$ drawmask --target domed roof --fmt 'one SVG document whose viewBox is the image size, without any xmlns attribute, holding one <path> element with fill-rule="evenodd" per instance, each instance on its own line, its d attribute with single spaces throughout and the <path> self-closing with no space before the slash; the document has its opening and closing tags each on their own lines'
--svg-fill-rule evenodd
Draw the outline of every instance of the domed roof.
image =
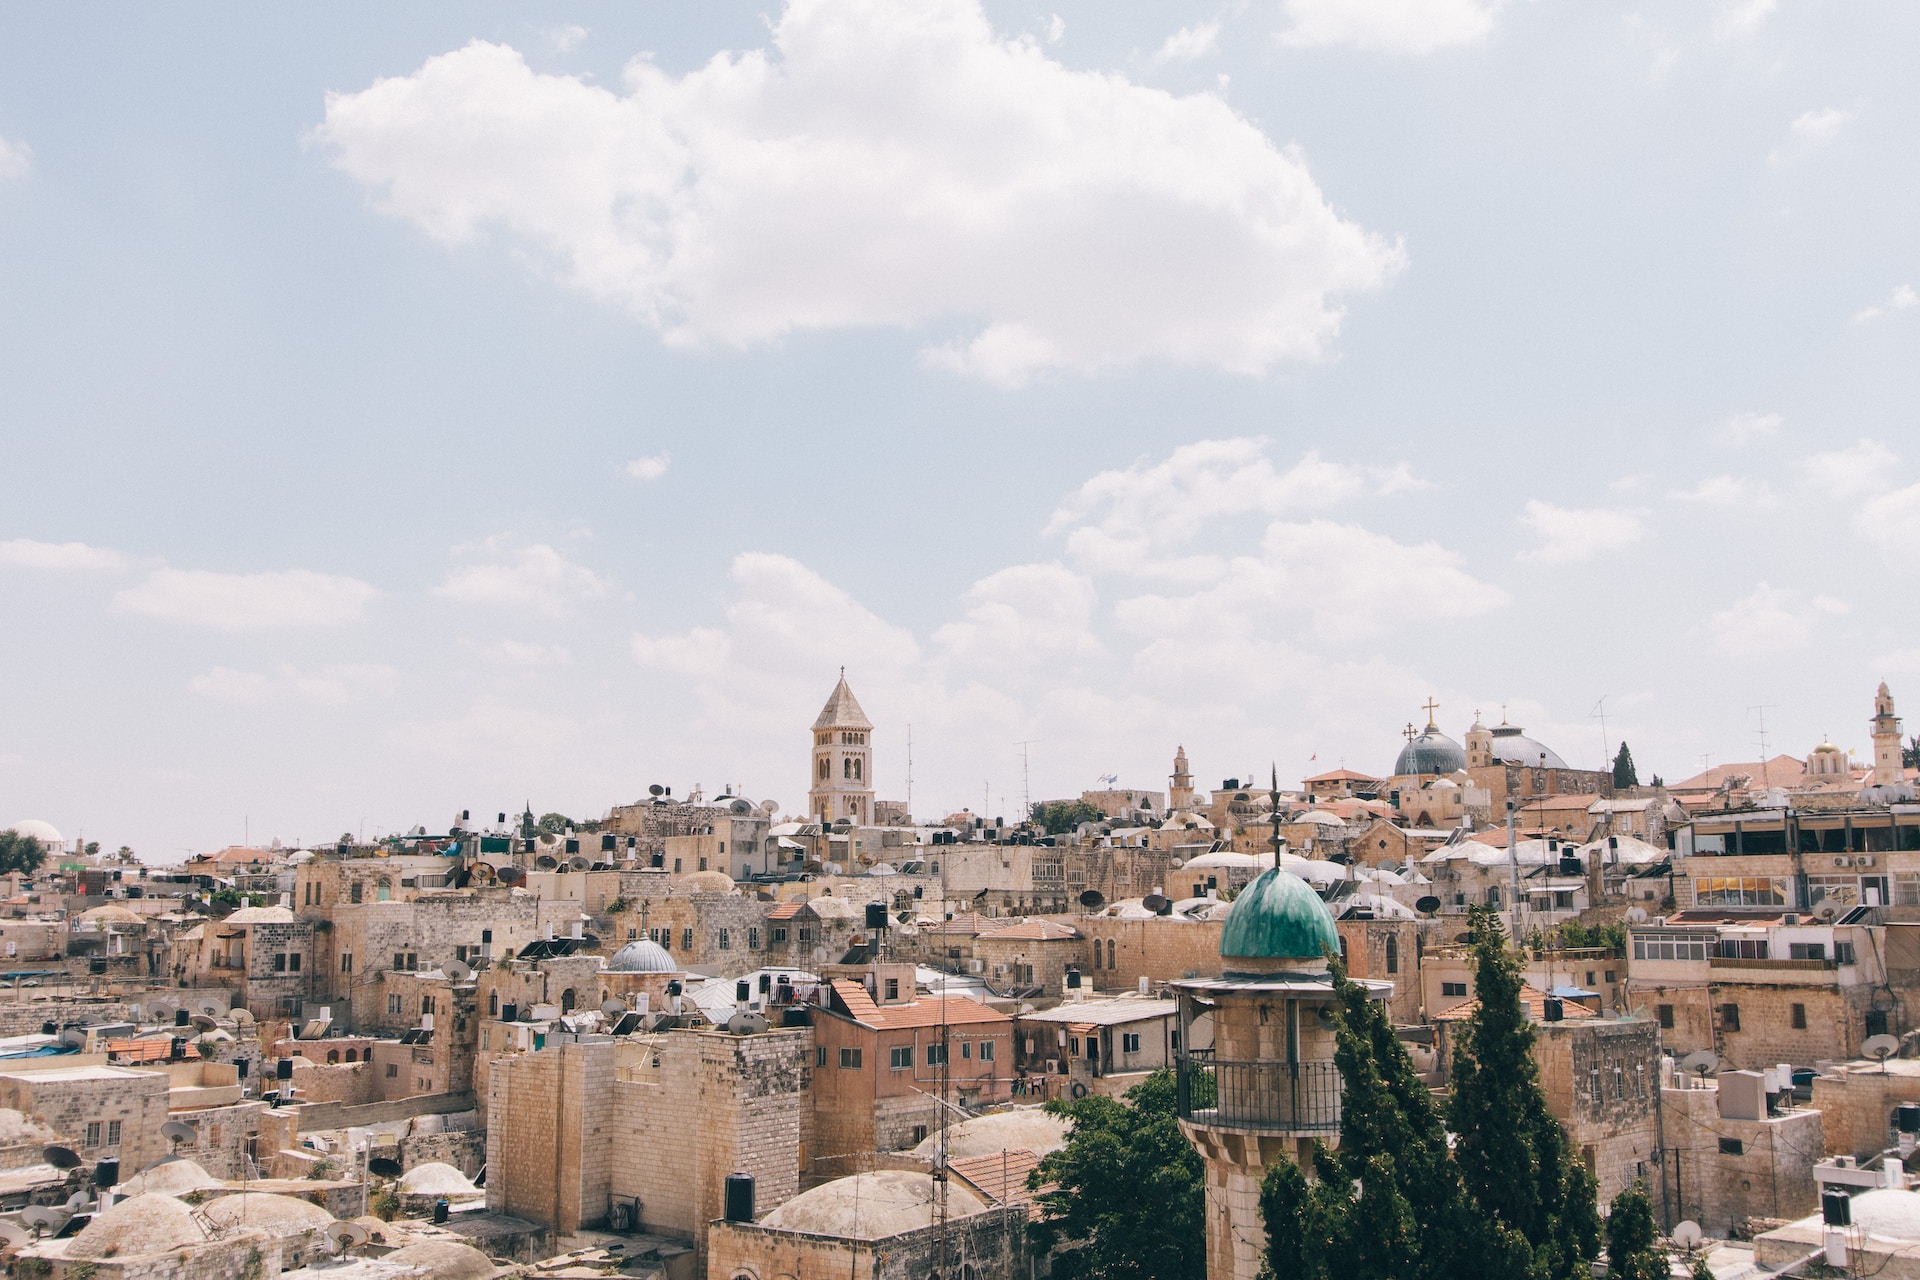
<svg viewBox="0 0 1920 1280">
<path fill-rule="evenodd" d="M 676 973 L 680 971 L 670 954 L 662 947 L 649 939 L 642 938 L 622 946 L 608 961 L 607 970 L 611 972 L 638 973 Z"/>
<path fill-rule="evenodd" d="M 1339 938 L 1331 911 L 1306 881 L 1286 871 L 1271 867 L 1240 892 L 1233 902 L 1222 935 L 1220 954 L 1225 958 L 1266 958 L 1321 959 L 1327 951 L 1339 951 Z"/>
<path fill-rule="evenodd" d="M 217 1225 L 264 1229 L 282 1238 L 306 1231 L 323 1229 L 334 1220 L 332 1215 L 317 1205 L 294 1196 L 256 1192 L 244 1192 L 209 1200 L 203 1209 L 206 1218 Z"/>
<path fill-rule="evenodd" d="M 949 1158 L 965 1158 L 999 1153 L 1009 1149 L 1026 1149 L 1042 1156 L 1065 1146 L 1070 1125 L 1065 1119 L 1049 1114 L 1039 1107 L 1031 1106 L 990 1113 L 965 1120 L 950 1127 L 947 1136 Z M 934 1156 L 940 1139 L 938 1135 L 931 1135 L 911 1150 L 910 1154 L 929 1160 Z"/>
<path fill-rule="evenodd" d="M 724 893 L 732 892 L 735 887 L 735 881 L 725 873 L 717 870 L 705 870 L 685 875 L 678 884 L 685 892 L 701 892 Z"/>
<path fill-rule="evenodd" d="M 416 1268 L 419 1275 L 436 1280 L 482 1280 L 495 1274 L 498 1269 L 485 1254 L 467 1244 L 438 1240 L 427 1240 L 409 1244 L 383 1256 L 382 1261 Z"/>
<path fill-rule="evenodd" d="M 1435 774 L 1448 774 L 1466 766 L 1466 755 L 1463 747 L 1430 723 L 1424 731 L 1409 741 L 1399 754 L 1394 769 L 1395 776 Z"/>
<path fill-rule="evenodd" d="M 120 1188 L 122 1195 L 135 1196 L 149 1193 L 177 1197 L 196 1191 L 222 1188 L 224 1184 L 196 1162 L 183 1157 L 164 1159 L 123 1183 Z"/>
<path fill-rule="evenodd" d="M 1854 1195 L 1851 1208 L 1854 1224 L 1872 1235 L 1887 1239 L 1912 1241 L 1920 1239 L 1920 1195 L 1904 1189 L 1879 1188 Z"/>
<path fill-rule="evenodd" d="M 406 1172 L 400 1180 L 400 1186 L 406 1193 L 414 1195 L 457 1196 L 469 1197 L 475 1195 L 478 1188 L 457 1168 L 444 1162 L 425 1162 Z"/>
<path fill-rule="evenodd" d="M 223 918 L 222 923 L 229 924 L 273 924 L 294 923 L 297 918 L 290 909 L 278 906 L 261 906 L 259 907 L 245 907 L 235 911 Z"/>
<path fill-rule="evenodd" d="M 115 924 L 143 924 L 143 917 L 122 906 L 109 904 L 83 911 L 77 918 L 82 921 Z"/>
<path fill-rule="evenodd" d="M 930 1174 L 901 1170 L 880 1170 L 843 1177 L 823 1184 L 786 1201 L 760 1221 L 764 1227 L 858 1240 L 873 1240 L 930 1227 L 934 1223 L 935 1189 Z M 949 1218 L 969 1216 L 985 1211 L 986 1204 L 956 1181 L 948 1183 L 947 1198 Z"/>
<path fill-rule="evenodd" d="M 1207 869 L 1211 868 L 1236 869 L 1257 868 L 1263 864 L 1262 858 L 1256 855 L 1225 850 L 1220 850 L 1197 855 L 1181 865 L 1185 869 Z"/>
<path fill-rule="evenodd" d="M 1504 723 L 1492 729 L 1490 749 L 1493 758 L 1498 761 L 1532 767 L 1541 767 L 1544 756 L 1544 767 L 1556 769 L 1570 768 L 1566 762 L 1548 747 L 1525 734 L 1520 727 Z"/>
<path fill-rule="evenodd" d="M 147 1193 L 126 1198 L 92 1219 L 69 1243 L 65 1256 L 77 1259 L 103 1259 L 111 1257 L 143 1256 L 205 1241 L 208 1237 L 185 1204 L 169 1196 Z"/>
<path fill-rule="evenodd" d="M 14 1145 L 30 1142 L 53 1143 L 60 1141 L 60 1135 L 31 1116 L 18 1110 L 0 1108 L 0 1145 Z"/>
<path fill-rule="evenodd" d="M 10 828 L 16 835 L 38 839 L 43 845 L 56 846 L 63 843 L 63 838 L 58 829 L 45 821 L 34 819 L 27 819 L 16 823 Z"/>
</svg>

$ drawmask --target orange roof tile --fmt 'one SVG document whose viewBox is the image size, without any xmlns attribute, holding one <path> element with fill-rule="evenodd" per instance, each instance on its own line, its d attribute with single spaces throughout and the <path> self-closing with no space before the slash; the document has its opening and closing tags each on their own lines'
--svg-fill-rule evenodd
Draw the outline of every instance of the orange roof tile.
<svg viewBox="0 0 1920 1280">
<path fill-rule="evenodd" d="M 1544 1021 L 1546 993 L 1531 984 L 1522 984 L 1520 995 L 1530 1017 L 1534 1022 Z M 1477 998 L 1433 1016 L 1434 1020 L 1452 1022 L 1467 1020 L 1479 1007 L 1479 1002 Z M 1562 1000 L 1563 1017 L 1567 1020 L 1591 1019 L 1599 1016 L 1590 1009 L 1571 1000 Z"/>
<path fill-rule="evenodd" d="M 774 921 L 782 921 L 792 919 L 799 915 L 801 911 L 809 909 L 805 902 L 788 902 L 776 906 L 768 912 L 767 919 Z"/>
<path fill-rule="evenodd" d="M 879 1029 L 889 1029 L 936 1026 L 944 1022 L 949 1024 L 1012 1023 L 1007 1016 L 980 1003 L 963 997 L 928 996 L 906 1004 L 880 1006 L 875 1004 L 863 986 L 856 982 L 840 979 L 832 982 L 833 992 L 848 1014 L 863 1025 Z"/>
<path fill-rule="evenodd" d="M 171 1052 L 171 1038 L 165 1039 L 123 1040 L 108 1040 L 106 1047 L 109 1056 L 120 1061 L 137 1063 L 169 1059 Z"/>
</svg>

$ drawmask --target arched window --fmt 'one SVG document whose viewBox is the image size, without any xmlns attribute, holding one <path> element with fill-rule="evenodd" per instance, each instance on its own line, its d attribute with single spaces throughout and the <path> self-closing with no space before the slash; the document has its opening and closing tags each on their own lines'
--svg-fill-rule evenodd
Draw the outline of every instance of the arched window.
<svg viewBox="0 0 1920 1280">
<path fill-rule="evenodd" d="M 350 1047 L 346 1052 L 345 1057 L 345 1061 L 350 1064 L 358 1061 L 358 1051 Z"/>
<path fill-rule="evenodd" d="M 863 763 L 860 759 L 856 758 L 852 761 L 853 767 L 853 776 L 855 780 L 862 780 Z"/>
<path fill-rule="evenodd" d="M 489 1016 L 497 1016 L 499 1012 L 499 1000 L 497 991 L 490 991 L 488 1003 Z"/>
<path fill-rule="evenodd" d="M 378 880 L 376 887 L 376 901 L 389 901 L 393 895 L 390 879 L 383 877 Z"/>
<path fill-rule="evenodd" d="M 821 781 L 827 780 L 830 776 L 830 762 L 827 757 L 823 756 L 818 760 L 818 775 Z"/>
<path fill-rule="evenodd" d="M 1109 939 L 1106 944 L 1107 952 L 1107 967 L 1110 971 L 1116 967 L 1115 961 L 1116 943 L 1114 939 Z"/>
<path fill-rule="evenodd" d="M 561 1009 L 563 1014 L 571 1013 L 576 1005 L 576 997 L 574 989 L 568 988 L 563 991 L 561 998 Z"/>
<path fill-rule="evenodd" d="M 850 757 L 843 760 L 843 778 L 851 779 L 853 775 L 853 761 Z"/>
<path fill-rule="evenodd" d="M 327 1052 L 327 1063 L 331 1065 L 340 1063 L 340 1050 L 334 1049 Z"/>
</svg>

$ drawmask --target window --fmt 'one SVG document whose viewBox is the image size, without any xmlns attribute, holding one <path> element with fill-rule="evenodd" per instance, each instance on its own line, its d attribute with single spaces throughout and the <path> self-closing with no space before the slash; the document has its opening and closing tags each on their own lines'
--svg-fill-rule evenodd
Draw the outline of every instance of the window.
<svg viewBox="0 0 1920 1280">
<path fill-rule="evenodd" d="M 1893 905 L 1913 906 L 1920 905 L 1920 873 L 1905 872 L 1895 874 L 1893 878 Z"/>
<path fill-rule="evenodd" d="M 1617 974 L 1616 970 L 1610 969 L 1604 970 L 1605 982 L 1612 983 L 1617 982 Z"/>
<path fill-rule="evenodd" d="M 398 1015 L 402 1013 L 402 999 L 400 995 L 396 993 L 391 993 L 388 997 L 388 1013 L 392 1015 Z"/>
<path fill-rule="evenodd" d="M 718 949 L 723 950 L 730 950 L 730 931 L 726 928 L 720 928 L 718 931 Z"/>
<path fill-rule="evenodd" d="M 682 930 L 682 949 L 686 951 L 693 951 L 694 943 L 693 930 L 690 926 Z"/>
<path fill-rule="evenodd" d="M 757 927 L 749 927 L 748 934 L 748 944 L 749 950 L 759 950 L 761 946 L 760 929 Z"/>
<path fill-rule="evenodd" d="M 289 954 L 289 961 L 290 971 L 297 973 L 301 971 L 302 963 L 302 953 L 296 953 Z"/>
<path fill-rule="evenodd" d="M 895 1070 L 904 1069 L 910 1069 L 912 1065 L 912 1050 L 910 1046 L 890 1048 L 890 1067 Z"/>
<path fill-rule="evenodd" d="M 106 1144 L 110 1146 L 118 1145 L 121 1139 L 122 1122 L 118 1120 L 111 1120 L 107 1122 Z"/>
<path fill-rule="evenodd" d="M 1737 959 L 1754 959 L 1765 960 L 1769 958 L 1769 943 L 1763 938 L 1746 938 L 1724 937 L 1719 940 L 1717 955 L 1722 958 Z"/>
<path fill-rule="evenodd" d="M 497 991 L 489 991 L 488 1006 L 489 1016 L 497 1016 L 499 1011 L 499 1000 Z"/>
<path fill-rule="evenodd" d="M 1850 942 L 1835 942 L 1834 947 L 1834 958 L 1837 965 L 1853 965 L 1856 961 L 1854 944 Z"/>
<path fill-rule="evenodd" d="M 390 901 L 392 894 L 392 886 L 389 879 L 382 877 L 376 883 L 376 901 Z"/>
<path fill-rule="evenodd" d="M 1790 1021 L 1792 1029 L 1803 1030 L 1807 1028 L 1806 1006 L 1802 1003 L 1793 1003 L 1790 1007 Z"/>
<path fill-rule="evenodd" d="M 1824 961 L 1826 957 L 1825 943 L 1789 943 L 1789 958 L 1793 960 L 1805 960 Z"/>
<path fill-rule="evenodd" d="M 1389 974 L 1396 974 L 1399 970 L 1399 960 L 1397 939 L 1390 936 L 1385 941 L 1385 972 Z"/>
<path fill-rule="evenodd" d="M 101 1145 L 102 1124 L 96 1121 L 87 1123 L 85 1129 L 85 1145 L 89 1147 L 96 1147 Z"/>
<path fill-rule="evenodd" d="M 885 1000 L 892 1001 L 899 999 L 899 983 L 897 978 L 886 978 L 885 983 Z"/>
<path fill-rule="evenodd" d="M 1740 1031 L 1739 1006 L 1733 1002 L 1721 1005 L 1721 1014 L 1722 1030 L 1730 1032 L 1736 1032 Z"/>
<path fill-rule="evenodd" d="M 788 939 L 788 930 L 784 927 L 777 926 L 772 928 L 771 933 L 771 942 L 776 945 L 786 943 Z"/>
<path fill-rule="evenodd" d="M 1745 906 L 1769 906 L 1784 907 L 1792 905 L 1792 885 L 1789 877 L 1695 877 L 1693 882 L 1696 905 L 1736 907 Z"/>
<path fill-rule="evenodd" d="M 979 1047 L 980 1051 L 979 1056 L 982 1062 L 991 1062 L 995 1060 L 994 1042 L 989 1040 L 980 1042 Z"/>
<path fill-rule="evenodd" d="M 1441 985 L 1443 998 L 1465 998 L 1468 993 L 1468 984 L 1461 982 L 1455 982 L 1443 981 Z"/>
<path fill-rule="evenodd" d="M 1122 1040 L 1123 1052 L 1131 1054 L 1140 1052 L 1141 1046 L 1141 1036 L 1137 1033 L 1123 1033 Z"/>
<path fill-rule="evenodd" d="M 436 1010 L 436 1005 L 435 998 L 431 995 L 423 995 L 421 999 L 421 1012 L 424 1014 L 433 1014 Z"/>
<path fill-rule="evenodd" d="M 1865 1034 L 1869 1037 L 1888 1034 L 1889 1028 L 1888 1012 L 1884 1010 L 1870 1009 L 1864 1014 Z"/>
<path fill-rule="evenodd" d="M 288 968 L 288 958 L 287 953 L 275 953 L 273 957 L 273 968 L 274 972 L 286 972 Z"/>
<path fill-rule="evenodd" d="M 913 1139 L 916 1144 L 925 1140 L 927 1136 L 928 1130 L 926 1124 L 915 1124 L 912 1129 Z"/>
<path fill-rule="evenodd" d="M 361 903 L 364 899 L 364 886 L 360 881 L 354 881 L 349 888 L 349 899 L 351 903 Z"/>
<path fill-rule="evenodd" d="M 350 952 L 342 953 L 341 960 L 341 972 L 351 974 L 353 970 L 353 958 Z"/>
<path fill-rule="evenodd" d="M 387 1063 L 385 1069 L 385 1077 L 389 1079 L 397 1079 L 399 1074 L 397 1063 Z"/>
<path fill-rule="evenodd" d="M 1674 1014 L 1674 1006 L 1670 1004 L 1659 1004 L 1655 1007 L 1658 1024 L 1663 1030 L 1671 1030 L 1675 1027 Z"/>
<path fill-rule="evenodd" d="M 678 857 L 674 858 L 673 873 L 680 874 L 682 870 L 682 859 Z"/>
<path fill-rule="evenodd" d="M 1744 1154 L 1744 1144 L 1741 1139 L 1722 1137 L 1718 1143 L 1720 1154 L 1726 1155 L 1739 1156 Z"/>
<path fill-rule="evenodd" d="M 962 1056 L 963 1060 L 970 1060 L 972 1056 L 972 1043 L 963 1041 L 961 1045 Z"/>
<path fill-rule="evenodd" d="M 860 1069 L 862 1065 L 862 1049 L 842 1047 L 839 1051 L 839 1065 L 841 1069 Z"/>
<path fill-rule="evenodd" d="M 1633 958 L 1637 960 L 1663 960 L 1704 961 L 1708 958 L 1707 949 L 1709 941 L 1706 936 L 1644 935 L 1635 933 L 1633 944 Z"/>
<path fill-rule="evenodd" d="M 927 1066 L 936 1066 L 946 1064 L 948 1060 L 947 1046 L 940 1044 L 928 1044 L 926 1048 L 925 1060 Z"/>
<path fill-rule="evenodd" d="M 827 1054 L 826 1047 L 816 1047 L 816 1067 L 823 1068 L 827 1065 Z"/>
<path fill-rule="evenodd" d="M 708 870 L 708 861 L 707 857 L 703 855 L 698 860 L 698 871 L 704 871 Z"/>
<path fill-rule="evenodd" d="M 1106 947 L 1107 968 L 1110 970 L 1116 968 L 1116 944 L 1114 939 L 1108 939 Z"/>
</svg>

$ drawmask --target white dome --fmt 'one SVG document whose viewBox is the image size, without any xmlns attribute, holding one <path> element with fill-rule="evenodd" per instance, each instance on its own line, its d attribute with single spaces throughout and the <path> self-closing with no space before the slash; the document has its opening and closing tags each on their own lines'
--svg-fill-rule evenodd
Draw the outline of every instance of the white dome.
<svg viewBox="0 0 1920 1280">
<path fill-rule="evenodd" d="M 422 1195 L 471 1197 L 477 1193 L 476 1187 L 458 1168 L 443 1162 L 427 1162 L 408 1171 L 400 1180 L 400 1185 L 407 1194 Z"/>
<path fill-rule="evenodd" d="M 775 1229 L 861 1240 L 873 1240 L 933 1226 L 936 1195 L 932 1178 L 927 1174 L 902 1170 L 881 1170 L 849 1176 L 822 1184 L 785 1202 L 762 1219 L 761 1225 Z M 956 1181 L 947 1185 L 947 1206 L 950 1219 L 982 1213 L 987 1205 Z"/>
<path fill-rule="evenodd" d="M 612 956 L 607 965 L 608 972 L 639 973 L 676 973 L 681 970 L 668 952 L 657 943 L 644 938 L 625 944 Z"/>
<path fill-rule="evenodd" d="M 1266 858 L 1256 855 L 1223 850 L 1199 854 L 1182 865 L 1184 869 L 1205 869 L 1209 868 L 1238 869 L 1260 868 L 1266 865 Z"/>
<path fill-rule="evenodd" d="M 952 1126 L 947 1135 L 949 1158 L 963 1158 L 999 1153 L 1003 1150 L 1020 1148 L 1042 1155 L 1064 1148 L 1070 1126 L 1066 1120 L 1049 1114 L 1039 1107 L 1021 1107 L 971 1118 Z M 937 1135 L 931 1135 L 911 1150 L 913 1156 L 932 1159 L 940 1140 Z"/>
<path fill-rule="evenodd" d="M 208 1237 L 186 1204 L 169 1196 L 147 1193 L 121 1200 L 95 1217 L 70 1241 L 65 1256 L 88 1260 L 154 1254 L 204 1242 Z"/>
<path fill-rule="evenodd" d="M 58 829 L 45 821 L 34 819 L 26 819 L 14 824 L 10 829 L 17 835 L 24 837 L 31 837 L 50 847 L 64 845 L 64 840 Z"/>
<path fill-rule="evenodd" d="M 1853 1223 L 1872 1235 L 1891 1240 L 1920 1241 L 1920 1193 L 1896 1188 L 1879 1188 L 1854 1196 L 1852 1202 Z"/>
</svg>

